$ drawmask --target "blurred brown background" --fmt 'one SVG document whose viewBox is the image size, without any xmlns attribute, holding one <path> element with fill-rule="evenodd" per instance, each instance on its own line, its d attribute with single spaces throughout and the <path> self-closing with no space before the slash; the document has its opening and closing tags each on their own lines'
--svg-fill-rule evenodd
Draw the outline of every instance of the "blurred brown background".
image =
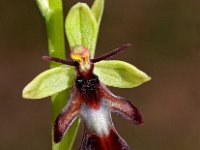
<svg viewBox="0 0 200 150">
<path fill-rule="evenodd" d="M 121 136 L 126 139 L 129 144 L 133 149 L 138 150 L 200 150 L 200 144 L 200 54 L 200 1 L 196 0 L 170 0 L 166 1 L 160 0 L 106 0 L 106 5 L 99 38 L 96 55 L 100 55 L 113 49 L 126 42 L 132 42 L 134 46 L 122 54 L 118 55 L 115 59 L 121 59 L 133 64 L 147 73 L 152 77 L 151 81 L 139 87 L 132 89 L 120 89 L 112 88 L 113 92 L 128 98 L 138 107 L 143 115 L 145 123 L 140 127 L 134 126 L 125 120 L 118 117 L 114 116 L 115 125 Z M 1 99 L 0 110 L 0 150 L 51 150 L 50 103 L 49 99 L 38 101 L 29 101 L 21 98 L 21 92 L 24 86 L 35 76 L 42 71 L 48 68 L 48 64 L 41 60 L 41 56 L 47 54 L 47 39 L 45 29 L 44 21 L 37 8 L 34 0 L 11 0 L 6 1 L 1 1 L 0 8 L 0 61 L 1 65 L 0 82 L 0 95 Z M 65 15 L 69 9 L 76 1 L 66 1 L 64 3 Z M 81 132 L 79 132 L 74 149 L 77 149 L 81 139 Z"/>
</svg>

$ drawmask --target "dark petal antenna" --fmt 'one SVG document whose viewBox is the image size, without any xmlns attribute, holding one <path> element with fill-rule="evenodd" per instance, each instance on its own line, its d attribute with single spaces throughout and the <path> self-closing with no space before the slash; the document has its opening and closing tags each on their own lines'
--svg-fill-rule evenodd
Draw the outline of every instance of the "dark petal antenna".
<svg viewBox="0 0 200 150">
<path fill-rule="evenodd" d="M 115 49 L 108 53 L 96 58 L 90 60 L 94 63 L 104 60 L 113 56 L 119 53 L 124 51 L 126 49 L 132 46 L 132 44 L 129 43 L 125 44 Z"/>
<path fill-rule="evenodd" d="M 42 59 L 46 61 L 52 61 L 60 63 L 71 66 L 76 66 L 76 62 L 74 61 L 69 60 L 65 60 L 58 58 L 47 56 L 42 56 Z"/>
</svg>

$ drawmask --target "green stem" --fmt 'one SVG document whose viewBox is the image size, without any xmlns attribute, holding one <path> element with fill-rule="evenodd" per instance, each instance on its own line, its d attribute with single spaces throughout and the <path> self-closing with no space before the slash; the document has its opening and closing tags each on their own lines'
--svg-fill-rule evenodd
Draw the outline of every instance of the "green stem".
<svg viewBox="0 0 200 150">
<path fill-rule="evenodd" d="M 48 43 L 49 55 L 51 56 L 60 58 L 65 59 L 65 49 L 64 32 L 63 13 L 62 0 L 36 0 L 42 14 L 45 19 L 47 31 L 48 39 Z M 71 127 L 61 142 L 57 144 L 54 143 L 52 137 L 52 150 L 71 150 L 77 131 L 79 123 L 78 119 Z M 69 91 L 66 90 L 62 92 L 57 94 L 51 98 L 52 114 L 52 127 L 57 116 L 62 109 L 64 107 L 69 96 L 68 95 Z M 51 63 L 50 66 L 51 68 L 56 67 L 60 64 L 55 63 Z"/>
</svg>

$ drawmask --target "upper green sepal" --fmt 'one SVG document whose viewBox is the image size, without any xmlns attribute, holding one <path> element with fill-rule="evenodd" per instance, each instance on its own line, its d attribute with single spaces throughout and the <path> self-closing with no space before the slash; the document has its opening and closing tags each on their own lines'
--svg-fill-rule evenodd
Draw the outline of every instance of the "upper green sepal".
<svg viewBox="0 0 200 150">
<path fill-rule="evenodd" d="M 91 9 L 93 14 L 95 17 L 98 24 L 99 26 L 100 24 L 103 13 L 104 9 L 104 5 L 105 1 L 103 0 L 95 0 L 93 4 Z"/>
<path fill-rule="evenodd" d="M 94 15 L 88 5 L 84 3 L 78 3 L 72 7 L 69 12 L 66 19 L 65 29 L 66 31 L 68 41 L 71 48 L 72 50 L 74 46 L 81 45 L 87 48 L 90 52 L 92 57 L 94 56 L 94 53 L 96 45 L 98 29 L 98 26 L 97 21 Z"/>
<path fill-rule="evenodd" d="M 109 60 L 107 61 L 101 61 L 97 63 L 95 63 L 94 72 L 98 77 L 99 77 L 100 81 L 109 86 L 111 86 L 121 88 L 130 88 L 135 87 L 145 82 L 150 80 L 151 78 L 146 74 L 132 65 L 128 63 L 122 61 L 114 60 Z"/>
<path fill-rule="evenodd" d="M 34 78 L 23 90 L 22 94 L 23 98 L 30 99 L 39 99 L 54 95 L 55 94 L 64 90 L 71 87 L 72 86 L 74 81 L 75 73 L 74 67 L 66 66 L 67 65 L 63 65 L 58 67 L 57 67 L 43 72 Z"/>
</svg>

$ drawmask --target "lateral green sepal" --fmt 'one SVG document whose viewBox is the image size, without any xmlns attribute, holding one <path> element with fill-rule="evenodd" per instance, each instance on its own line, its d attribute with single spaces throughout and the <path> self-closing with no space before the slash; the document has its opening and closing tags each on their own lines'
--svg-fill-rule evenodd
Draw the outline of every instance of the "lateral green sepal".
<svg viewBox="0 0 200 150">
<path fill-rule="evenodd" d="M 51 69 L 47 70 L 41 73 L 32 80 L 23 90 L 22 94 L 23 98 L 30 99 L 41 99 L 46 97 L 51 96 L 68 88 L 72 87 L 73 81 L 74 83 L 75 72 L 74 67 L 64 65 Z"/>
<path fill-rule="evenodd" d="M 145 73 L 138 69 L 134 66 L 130 64 L 123 61 L 114 60 L 110 60 L 106 61 L 101 61 L 97 63 L 95 63 L 94 72 L 105 85 L 121 88 L 132 88 L 138 86 L 143 83 L 149 81 L 151 78 Z"/>
</svg>

